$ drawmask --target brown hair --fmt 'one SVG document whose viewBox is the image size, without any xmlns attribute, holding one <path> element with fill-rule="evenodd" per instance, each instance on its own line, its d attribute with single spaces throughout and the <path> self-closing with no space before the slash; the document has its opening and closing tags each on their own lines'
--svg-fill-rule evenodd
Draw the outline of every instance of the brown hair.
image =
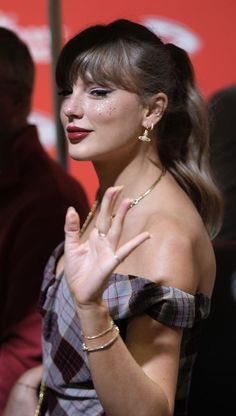
<svg viewBox="0 0 236 416">
<path fill-rule="evenodd" d="M 114 84 L 119 87 L 137 93 L 142 100 L 148 100 L 154 93 L 163 92 L 168 96 L 168 106 L 163 117 L 156 127 L 158 153 L 163 166 L 171 172 L 180 185 L 187 193 L 193 201 L 199 212 L 211 236 L 215 236 L 220 228 L 222 212 L 221 198 L 211 176 L 208 163 L 208 122 L 206 106 L 195 84 L 193 68 L 186 52 L 182 49 L 171 44 L 166 45 L 152 32 L 142 25 L 126 20 L 118 20 L 106 25 L 97 25 L 86 29 L 70 40 L 64 47 L 60 55 L 56 71 L 56 78 L 59 88 L 70 90 L 78 75 L 86 82 L 96 82 L 102 85 Z"/>
</svg>

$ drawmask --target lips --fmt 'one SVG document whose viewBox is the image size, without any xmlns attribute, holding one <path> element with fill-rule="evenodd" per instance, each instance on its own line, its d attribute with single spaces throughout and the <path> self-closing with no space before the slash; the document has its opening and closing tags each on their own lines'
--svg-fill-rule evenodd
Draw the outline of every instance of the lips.
<svg viewBox="0 0 236 416">
<path fill-rule="evenodd" d="M 87 137 L 92 131 L 93 130 L 89 130 L 85 129 L 75 126 L 69 126 L 66 128 L 67 132 L 67 136 L 70 142 L 74 143 L 78 143 L 79 142 L 83 139 Z"/>
</svg>

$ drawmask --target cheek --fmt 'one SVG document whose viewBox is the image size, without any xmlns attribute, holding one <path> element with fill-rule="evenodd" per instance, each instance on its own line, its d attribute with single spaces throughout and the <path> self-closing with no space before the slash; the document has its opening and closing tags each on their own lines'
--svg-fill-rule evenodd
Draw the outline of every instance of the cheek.
<svg viewBox="0 0 236 416">
<path fill-rule="evenodd" d="M 131 126 L 129 124 L 140 125 L 142 116 L 142 107 L 138 101 L 132 95 L 131 97 L 123 96 L 120 97 L 103 104 L 99 109 L 100 116 L 102 115 L 106 121 L 106 122 L 121 124 L 123 128 L 126 125 Z"/>
<path fill-rule="evenodd" d="M 87 117 L 96 122 L 102 122 L 102 121 L 106 122 L 113 121 L 117 116 L 117 108 L 115 104 L 111 102 L 111 103 L 107 101 L 102 101 L 98 102 L 93 104 L 94 105 L 89 105 L 86 110 Z"/>
</svg>

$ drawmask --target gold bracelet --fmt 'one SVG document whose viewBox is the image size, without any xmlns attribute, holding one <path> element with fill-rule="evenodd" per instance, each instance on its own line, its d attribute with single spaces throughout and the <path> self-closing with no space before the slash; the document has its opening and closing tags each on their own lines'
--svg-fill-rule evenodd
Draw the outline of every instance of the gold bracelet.
<svg viewBox="0 0 236 416">
<path fill-rule="evenodd" d="M 32 386 L 28 384 L 18 381 L 16 384 L 24 386 L 28 388 L 30 388 L 34 390 L 37 390 L 37 387 Z"/>
<path fill-rule="evenodd" d="M 89 336 L 84 335 L 82 331 L 81 332 L 82 336 L 86 339 L 91 340 L 101 337 L 111 331 L 112 331 L 112 330 L 115 326 L 115 325 L 112 319 L 111 320 L 111 324 L 109 328 L 98 334 L 97 335 Z"/>
<path fill-rule="evenodd" d="M 118 326 L 114 325 L 113 325 L 113 327 L 116 331 L 116 333 L 114 337 L 106 343 L 102 345 L 96 347 L 92 347 L 92 348 L 86 346 L 84 342 L 82 345 L 83 351 L 89 352 L 93 352 L 103 350 L 107 348 L 113 344 L 117 339 L 119 335 L 120 332 Z"/>
</svg>

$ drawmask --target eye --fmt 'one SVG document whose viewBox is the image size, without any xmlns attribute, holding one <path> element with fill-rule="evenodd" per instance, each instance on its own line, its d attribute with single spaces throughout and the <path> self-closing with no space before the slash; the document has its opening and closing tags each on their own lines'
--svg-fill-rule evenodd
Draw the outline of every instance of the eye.
<svg viewBox="0 0 236 416">
<path fill-rule="evenodd" d="M 105 97 L 113 91 L 111 88 L 105 87 L 94 87 L 89 89 L 89 94 L 93 96 L 94 97 L 102 98 Z"/>
</svg>

